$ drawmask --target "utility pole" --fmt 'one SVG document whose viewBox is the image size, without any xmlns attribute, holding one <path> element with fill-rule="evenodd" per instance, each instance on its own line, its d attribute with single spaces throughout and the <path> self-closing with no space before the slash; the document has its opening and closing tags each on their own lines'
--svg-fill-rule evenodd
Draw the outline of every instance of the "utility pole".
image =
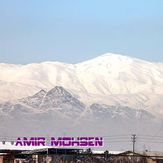
<svg viewBox="0 0 163 163">
<path fill-rule="evenodd" d="M 135 148 L 136 138 L 136 134 L 133 134 L 131 138 L 132 139 L 133 147 L 133 153 L 135 153 Z"/>
<path fill-rule="evenodd" d="M 132 139 L 133 147 L 133 152 L 132 163 L 134 163 L 134 158 L 135 148 L 136 138 L 136 134 L 133 134 L 131 138 Z"/>
</svg>

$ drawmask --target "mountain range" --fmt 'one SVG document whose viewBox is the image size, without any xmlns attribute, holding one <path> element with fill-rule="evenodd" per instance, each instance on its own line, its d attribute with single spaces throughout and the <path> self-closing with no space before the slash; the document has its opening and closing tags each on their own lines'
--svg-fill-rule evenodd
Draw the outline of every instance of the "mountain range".
<svg viewBox="0 0 163 163">
<path fill-rule="evenodd" d="M 162 127 L 163 117 L 162 119 L 163 109 L 163 63 L 154 63 L 130 57 L 114 54 L 105 54 L 94 59 L 84 62 L 76 64 L 69 64 L 57 62 L 52 62 L 34 63 L 26 65 L 22 65 L 0 64 L 0 120 L 1 118 L 0 128 L 2 135 L 13 137 L 27 135 L 32 136 L 45 135 L 70 135 L 75 136 L 86 135 L 91 136 L 120 135 L 130 135 L 134 133 L 141 135 L 158 135 L 163 134 Z M 108 142 L 112 149 L 126 148 L 130 146 L 130 140 L 126 145 L 122 140 L 121 145 L 112 142 Z M 160 149 L 158 144 L 151 148 Z M 144 142 L 141 142 L 138 148 L 142 148 Z"/>
</svg>

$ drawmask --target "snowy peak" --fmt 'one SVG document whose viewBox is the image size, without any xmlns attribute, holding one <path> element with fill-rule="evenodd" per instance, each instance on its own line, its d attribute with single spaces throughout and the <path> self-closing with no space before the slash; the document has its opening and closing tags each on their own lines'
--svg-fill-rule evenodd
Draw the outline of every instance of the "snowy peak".
<svg viewBox="0 0 163 163">
<path fill-rule="evenodd" d="M 122 61 L 129 62 L 130 60 L 130 62 L 136 59 L 137 58 L 130 57 L 123 55 L 110 53 L 106 53 L 106 54 L 100 56 L 94 59 L 98 59 L 98 60 L 102 59 L 106 61 Z"/>
<path fill-rule="evenodd" d="M 64 96 L 71 97 L 72 95 L 62 87 L 60 86 L 56 86 L 56 87 L 52 89 L 48 92 L 47 93 L 46 97 L 47 96 L 54 96 L 52 97 L 56 96 L 58 97 L 61 96 L 59 97 Z"/>
<path fill-rule="evenodd" d="M 139 60 L 131 57 L 130 57 L 117 54 L 107 53 L 103 55 L 102 55 L 90 60 L 80 63 L 79 62 L 79 66 L 81 63 L 82 65 L 85 64 L 92 64 L 99 65 L 103 65 L 103 66 L 107 64 L 113 64 L 111 63 L 115 64 L 120 63 L 120 64 L 124 63 L 129 64 L 133 62 L 135 60 Z"/>
<path fill-rule="evenodd" d="M 56 86 L 56 87 L 52 89 L 47 92 L 43 90 L 39 91 L 39 92 L 32 96 L 27 97 L 20 100 L 18 101 L 21 103 L 26 104 L 26 105 L 34 108 L 39 109 L 62 108 L 62 109 L 69 108 L 75 108 L 75 107 L 81 110 L 83 110 L 85 107 L 86 106 L 82 103 L 70 93 L 67 90 L 60 86 Z"/>
<path fill-rule="evenodd" d="M 42 101 L 41 108 L 52 108 L 56 107 L 65 108 L 69 106 L 74 107 L 81 109 L 83 109 L 85 107 L 84 104 L 83 104 L 76 98 L 70 93 L 67 90 L 60 86 L 56 86 L 56 87 L 47 92 L 47 93 Z"/>
<path fill-rule="evenodd" d="M 124 62 L 129 63 L 138 62 L 144 64 L 148 64 L 146 63 L 151 64 L 149 63 L 153 64 L 157 64 L 158 63 L 147 61 L 142 59 L 136 58 L 132 56 L 123 55 L 119 54 L 110 53 L 106 53 L 106 54 L 101 55 L 95 58 L 90 60 L 91 62 L 91 60 L 94 61 L 92 60 L 96 61 L 94 60 L 98 61 L 96 60 L 103 61 L 101 60 L 108 62 Z"/>
<path fill-rule="evenodd" d="M 111 59 L 115 60 L 119 60 L 123 61 L 126 60 L 124 61 L 133 60 L 141 60 L 133 57 L 130 57 L 126 55 L 117 54 L 111 53 L 107 53 L 105 54 L 104 54 L 96 58 L 101 58 L 99 57 L 103 58 L 107 58 L 111 60 Z"/>
<path fill-rule="evenodd" d="M 118 72 L 125 71 L 126 73 L 130 72 L 133 67 L 135 68 L 135 69 L 140 67 L 141 68 L 139 69 L 144 68 L 148 70 L 152 68 L 162 67 L 163 69 L 163 64 L 159 64 L 157 63 L 151 62 L 136 58 L 132 57 L 130 57 L 123 55 L 109 53 L 105 53 L 107 54 L 102 55 L 90 60 L 77 64 L 80 68 L 91 69 L 94 71 L 95 71 L 95 69 L 99 68 L 103 70 L 102 72 L 103 74 L 103 71 L 108 71 L 108 70 L 113 72 L 114 74 L 114 71 Z"/>
</svg>

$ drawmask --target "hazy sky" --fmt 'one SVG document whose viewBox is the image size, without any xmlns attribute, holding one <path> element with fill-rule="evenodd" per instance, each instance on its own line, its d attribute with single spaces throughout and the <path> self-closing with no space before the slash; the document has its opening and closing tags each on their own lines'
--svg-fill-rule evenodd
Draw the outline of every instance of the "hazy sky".
<svg viewBox="0 0 163 163">
<path fill-rule="evenodd" d="M 0 62 L 15 63 L 21 63 L 23 64 L 32 62 L 51 61 L 56 60 L 71 63 L 75 63 L 92 58 L 107 52 L 118 53 L 145 59 L 147 60 L 163 62 L 163 0 L 0 0 Z"/>
</svg>

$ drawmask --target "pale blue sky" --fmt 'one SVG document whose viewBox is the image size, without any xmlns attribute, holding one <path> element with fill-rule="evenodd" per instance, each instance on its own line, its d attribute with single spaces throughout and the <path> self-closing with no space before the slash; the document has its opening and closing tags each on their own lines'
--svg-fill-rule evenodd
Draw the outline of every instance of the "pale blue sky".
<svg viewBox="0 0 163 163">
<path fill-rule="evenodd" d="M 163 62 L 163 0 L 0 0 L 0 62 L 13 63 L 19 63 L 23 64 L 32 62 L 51 61 L 61 61 L 69 63 L 75 63 L 86 60 L 107 52 L 118 53 L 153 61 L 158 61 Z"/>
</svg>

